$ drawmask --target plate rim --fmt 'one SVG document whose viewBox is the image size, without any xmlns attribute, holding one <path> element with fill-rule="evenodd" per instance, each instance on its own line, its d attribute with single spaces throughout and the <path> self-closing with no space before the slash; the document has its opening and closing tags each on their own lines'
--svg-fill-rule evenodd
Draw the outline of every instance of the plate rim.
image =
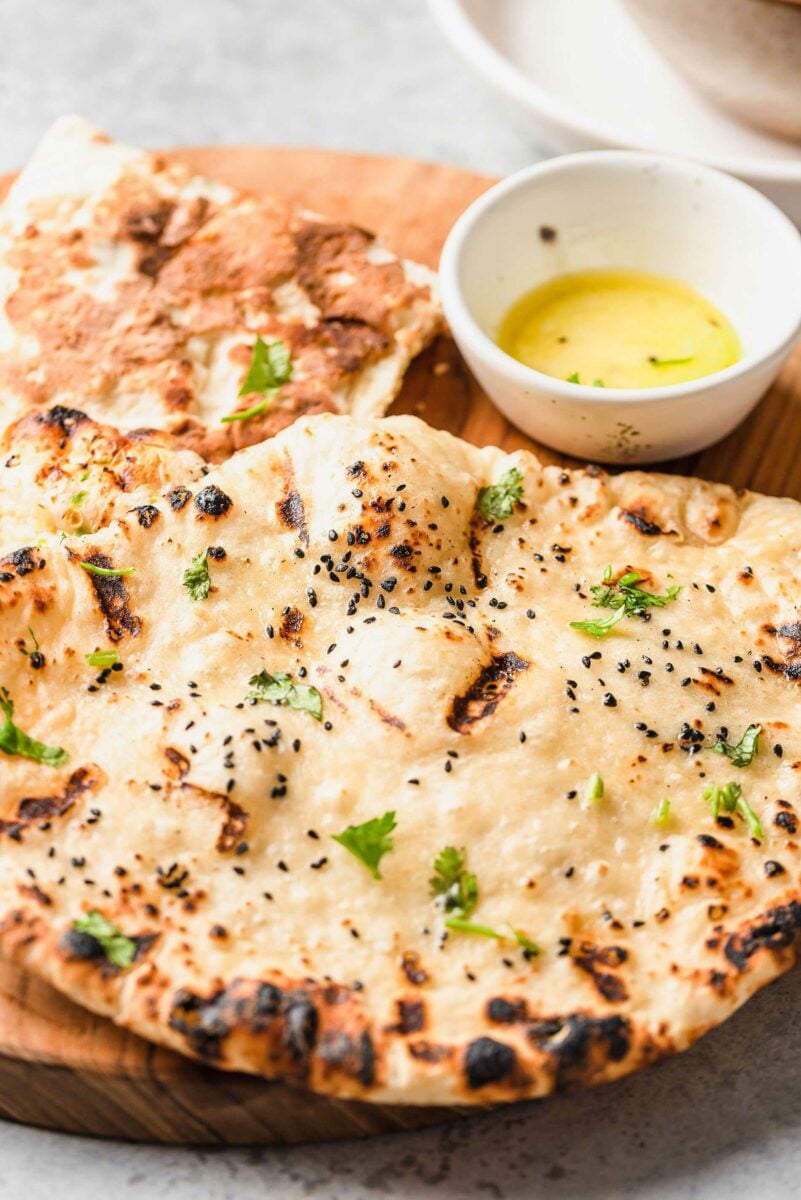
<svg viewBox="0 0 801 1200">
<path fill-rule="evenodd" d="M 431 13 L 453 48 L 484 80 L 511 100 L 557 130 L 564 131 L 596 148 L 622 148 L 667 153 L 658 147 L 631 138 L 622 130 L 599 122 L 558 98 L 532 80 L 498 49 L 466 12 L 465 0 L 427 0 Z M 801 161 L 750 156 L 699 156 L 692 154 L 686 156 L 754 183 L 801 185 Z"/>
</svg>

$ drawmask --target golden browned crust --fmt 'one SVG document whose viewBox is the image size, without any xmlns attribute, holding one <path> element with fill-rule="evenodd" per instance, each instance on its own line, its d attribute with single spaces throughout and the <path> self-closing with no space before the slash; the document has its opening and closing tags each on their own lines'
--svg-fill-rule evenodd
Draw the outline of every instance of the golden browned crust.
<svg viewBox="0 0 801 1200">
<path fill-rule="evenodd" d="M 33 162 L 39 172 L 51 153 L 74 154 L 76 175 L 68 194 L 28 194 L 25 174 L 0 213 L 0 259 L 11 276 L 2 299 L 6 339 L 10 346 L 0 357 L 0 387 L 6 398 L 7 420 L 27 408 L 48 406 L 56 399 L 124 429 L 143 422 L 174 433 L 181 444 L 214 461 L 277 432 L 298 417 L 361 407 L 373 416 L 389 404 L 410 358 L 438 331 L 441 318 L 428 281 L 413 282 L 405 266 L 378 248 L 374 234 L 300 214 L 283 201 L 238 193 L 190 177 L 185 169 L 151 155 L 128 153 L 117 163 L 120 148 L 69 122 L 51 132 Z M 281 390 L 262 419 L 222 424 L 221 417 L 251 406 L 259 396 L 237 398 L 257 334 L 268 340 L 282 339 L 291 350 L 294 380 Z M 116 165 L 111 183 L 104 168 L 100 183 L 79 174 L 94 163 Z"/>
<path fill-rule="evenodd" d="M 0 562 L 0 684 L 10 689 L 21 728 L 72 756 L 59 768 L 5 754 L 0 807 L 0 952 L 48 979 L 72 998 L 149 1037 L 216 1066 L 294 1080 L 331 1095 L 420 1103 L 487 1103 L 610 1080 L 685 1047 L 794 962 L 801 929 L 799 818 L 801 717 L 796 631 L 801 507 L 688 479 L 542 468 L 532 456 L 471 447 L 407 417 L 365 424 L 326 416 L 293 428 L 182 486 L 168 479 L 152 502 L 159 515 L 144 524 L 132 513 L 89 535 L 19 547 Z M 588 592 L 610 564 L 614 581 L 634 567 L 649 592 L 680 585 L 680 595 L 597 641 L 570 627 L 571 620 L 601 615 Z M 473 920 L 501 938 L 450 929 L 428 886 L 434 859 L 445 845 L 464 846 L 480 892 Z M 323 722 L 301 710 L 247 701 L 248 677 L 263 668 L 316 684 L 322 696 Z M 331 836 L 391 808 L 398 822 L 377 880 Z M 89 908 L 102 912 L 135 945 L 132 965 L 115 967 L 96 938 L 72 925 Z M 522 498 L 495 524 L 476 518 L 477 496 L 513 466 L 522 473 Z M 741 812 L 710 811 L 705 786 L 739 782 L 762 826 L 753 837 Z M 742 769 L 712 748 L 719 733 L 733 743 L 752 720 L 762 727 L 760 753 Z M 193 601 L 182 573 L 203 552 L 210 566 L 210 596 Z M 119 672 L 86 668 L 84 652 L 110 643 L 119 653 Z M 31 627 L 46 661 L 34 669 L 14 640 Z M 582 804 L 585 779 L 597 769 L 605 780 L 602 803 Z M 79 563 L 137 570 L 127 576 L 90 577 Z M 662 794 L 672 801 L 667 826 L 654 825 L 652 808 Z M 517 943 L 510 929 L 539 944 L 541 955 Z"/>
</svg>

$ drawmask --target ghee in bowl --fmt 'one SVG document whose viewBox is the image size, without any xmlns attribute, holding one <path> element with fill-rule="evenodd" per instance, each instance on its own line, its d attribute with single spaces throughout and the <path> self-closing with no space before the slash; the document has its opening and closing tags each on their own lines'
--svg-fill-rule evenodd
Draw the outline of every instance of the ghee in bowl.
<svg viewBox="0 0 801 1200">
<path fill-rule="evenodd" d="M 742 357 L 739 337 L 726 316 L 694 289 L 669 277 L 630 270 L 591 270 L 558 276 L 520 298 L 503 319 L 497 339 L 500 348 L 522 363 L 547 375 L 573 383 L 623 389 L 648 388 L 675 385 L 710 375 L 733 365 Z"/>
</svg>

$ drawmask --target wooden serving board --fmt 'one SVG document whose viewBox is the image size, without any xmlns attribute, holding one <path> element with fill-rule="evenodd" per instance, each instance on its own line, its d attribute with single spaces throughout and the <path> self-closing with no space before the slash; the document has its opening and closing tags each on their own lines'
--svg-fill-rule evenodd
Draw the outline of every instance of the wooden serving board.
<svg viewBox="0 0 801 1200">
<path fill-rule="evenodd" d="M 404 1108 L 334 1101 L 288 1086 L 209 1069 L 146 1042 L 73 1005 L 38 980 L 0 964 L 0 1117 L 77 1133 L 176 1143 L 271 1144 L 349 1137 L 429 1125 L 474 1110 Z M 180 150 L 173 155 L 199 172 L 241 187 L 280 193 L 313 209 L 380 231 L 389 245 L 403 255 L 436 267 L 443 239 L 458 214 L 493 181 L 456 169 L 399 159 L 286 148 L 227 147 Z M 801 349 L 753 416 L 724 441 L 695 457 L 663 467 L 801 500 Z M 450 338 L 442 338 L 413 365 L 393 412 L 411 412 L 474 443 L 533 448 L 548 462 L 569 461 L 537 446 L 506 422 L 474 382 Z M 0 195 L 10 181 L 0 181 Z"/>
</svg>

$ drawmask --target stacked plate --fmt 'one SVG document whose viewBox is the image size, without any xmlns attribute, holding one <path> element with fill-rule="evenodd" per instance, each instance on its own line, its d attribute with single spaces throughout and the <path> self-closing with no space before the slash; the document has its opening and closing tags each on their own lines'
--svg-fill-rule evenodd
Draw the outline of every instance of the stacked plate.
<svg viewBox="0 0 801 1200">
<path fill-rule="evenodd" d="M 677 59 L 675 38 L 653 39 L 654 23 L 636 23 L 631 14 L 638 6 L 613 0 L 430 0 L 431 8 L 453 46 L 484 80 L 522 111 L 541 143 L 560 151 L 610 147 L 622 147 L 681 154 L 726 170 L 759 188 L 801 224 L 801 145 L 748 126 L 705 98 L 671 62 L 689 69 L 689 52 Z M 801 22 L 801 13 L 786 5 L 789 16 Z M 642 3 L 642 16 L 658 6 Z M 745 80 L 745 68 L 737 76 Z"/>
</svg>

